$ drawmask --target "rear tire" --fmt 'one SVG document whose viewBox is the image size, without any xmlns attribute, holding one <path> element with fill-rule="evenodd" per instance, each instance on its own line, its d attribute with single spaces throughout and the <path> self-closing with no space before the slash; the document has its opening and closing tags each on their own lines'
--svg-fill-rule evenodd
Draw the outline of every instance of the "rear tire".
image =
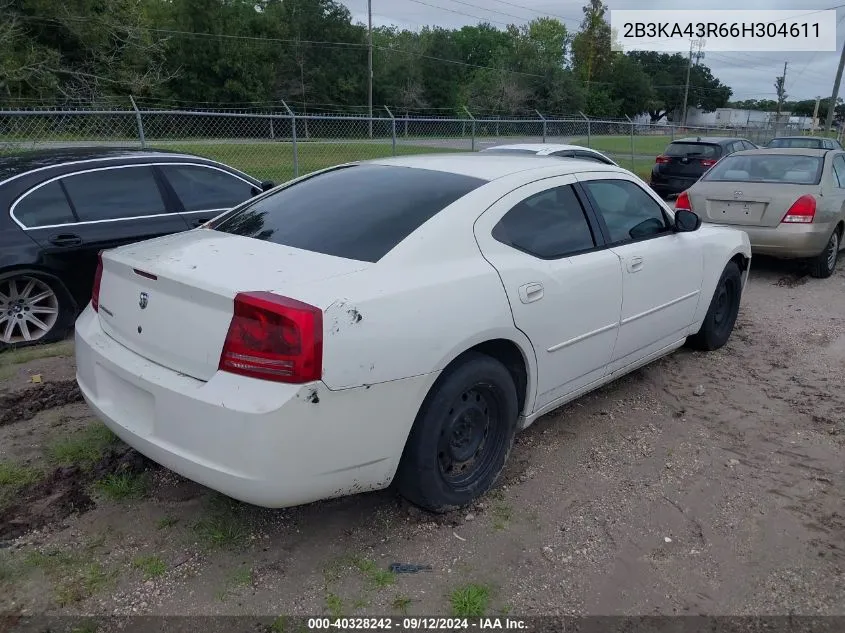
<svg viewBox="0 0 845 633">
<path fill-rule="evenodd" d="M 73 323 L 75 315 L 75 305 L 66 289 L 57 279 L 29 270 L 20 270 L 12 272 L 0 274 L 0 352 L 11 348 L 56 342 L 64 338 Z"/>
<path fill-rule="evenodd" d="M 729 262 L 721 275 L 703 323 L 699 331 L 687 339 L 687 343 L 690 347 L 703 351 L 712 351 L 720 348 L 726 344 L 733 330 L 738 315 L 742 290 L 742 278 L 739 268 L 735 262 Z"/>
<path fill-rule="evenodd" d="M 397 475 L 397 486 L 400 494 L 410 501 L 432 512 L 442 513 L 467 505 L 490 489 L 500 476 L 513 444 L 518 414 L 518 398 L 514 382 L 505 366 L 491 357 L 474 352 L 467 354 L 454 365 L 446 369 L 432 388 L 419 411 L 406 444 Z"/>
<path fill-rule="evenodd" d="M 840 245 L 840 237 L 839 230 L 835 228 L 824 250 L 821 254 L 811 261 L 810 266 L 810 275 L 816 278 L 827 278 L 831 276 L 835 270 L 838 259 L 838 253 Z"/>
</svg>

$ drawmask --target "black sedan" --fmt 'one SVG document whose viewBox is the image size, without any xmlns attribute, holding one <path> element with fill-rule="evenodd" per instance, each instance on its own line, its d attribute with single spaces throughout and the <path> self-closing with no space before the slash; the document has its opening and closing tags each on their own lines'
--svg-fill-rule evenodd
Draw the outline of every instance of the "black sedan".
<svg viewBox="0 0 845 633">
<path fill-rule="evenodd" d="M 683 192 L 691 186 L 722 157 L 741 150 L 757 149 L 757 146 L 746 139 L 731 137 L 698 137 L 679 139 L 671 142 L 663 153 L 656 158 L 650 177 L 650 185 L 654 191 L 665 198 Z"/>
<path fill-rule="evenodd" d="M 91 148 L 85 149 L 26 153 L 0 158 L 0 348 L 57 340 L 67 334 L 78 312 L 89 301 L 99 250 L 195 228 L 228 209 L 273 186 L 223 164 L 193 155 L 158 151 Z"/>
</svg>

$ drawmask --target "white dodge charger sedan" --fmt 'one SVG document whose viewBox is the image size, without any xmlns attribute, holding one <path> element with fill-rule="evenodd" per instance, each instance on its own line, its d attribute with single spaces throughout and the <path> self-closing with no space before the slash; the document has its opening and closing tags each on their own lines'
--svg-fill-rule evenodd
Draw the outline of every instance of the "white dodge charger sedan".
<svg viewBox="0 0 845 633">
<path fill-rule="evenodd" d="M 745 232 L 704 224 L 690 211 L 672 211 L 636 176 L 621 168 L 586 161 L 490 154 L 413 156 L 342 165 L 296 179 L 245 203 L 196 230 L 102 252 L 92 300 L 76 323 L 77 380 L 84 396 L 97 415 L 125 442 L 169 469 L 237 499 L 265 507 L 283 507 L 395 485 L 406 498 L 434 512 L 468 504 L 491 487 L 503 469 L 517 431 L 569 401 L 688 343 L 708 351 L 725 345 L 734 326 L 752 255 Z"/>
</svg>

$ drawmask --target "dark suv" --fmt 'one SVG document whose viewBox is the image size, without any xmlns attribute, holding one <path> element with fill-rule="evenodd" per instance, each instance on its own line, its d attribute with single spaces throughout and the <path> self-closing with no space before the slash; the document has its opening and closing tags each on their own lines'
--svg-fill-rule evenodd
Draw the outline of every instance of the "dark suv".
<svg viewBox="0 0 845 633">
<path fill-rule="evenodd" d="M 653 190 L 665 198 L 682 192 L 691 186 L 722 157 L 741 150 L 757 149 L 756 145 L 745 139 L 733 137 L 697 137 L 676 140 L 669 144 L 663 154 L 657 156 L 651 173 L 650 184 Z"/>
</svg>

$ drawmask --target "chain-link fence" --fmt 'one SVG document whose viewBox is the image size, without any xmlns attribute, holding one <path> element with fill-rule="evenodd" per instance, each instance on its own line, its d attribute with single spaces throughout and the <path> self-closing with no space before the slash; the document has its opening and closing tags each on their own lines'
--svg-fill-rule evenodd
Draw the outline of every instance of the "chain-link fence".
<svg viewBox="0 0 845 633">
<path fill-rule="evenodd" d="M 195 154 L 221 161 L 259 178 L 280 182 L 305 173 L 340 163 L 403 154 L 476 151 L 500 144 L 531 143 L 566 143 L 587 146 L 605 153 L 622 165 L 642 175 L 648 174 L 656 156 L 673 140 L 684 137 L 742 137 L 760 145 L 777 134 L 771 127 L 700 128 L 636 122 L 629 120 L 597 120 L 581 114 L 574 116 L 551 116 L 538 113 L 536 118 L 474 117 L 470 111 L 453 118 L 394 115 L 387 107 L 382 116 L 299 115 L 286 108 L 275 112 L 222 112 L 195 110 L 0 110 L 0 155 L 29 150 L 101 146 L 170 150 Z"/>
</svg>

